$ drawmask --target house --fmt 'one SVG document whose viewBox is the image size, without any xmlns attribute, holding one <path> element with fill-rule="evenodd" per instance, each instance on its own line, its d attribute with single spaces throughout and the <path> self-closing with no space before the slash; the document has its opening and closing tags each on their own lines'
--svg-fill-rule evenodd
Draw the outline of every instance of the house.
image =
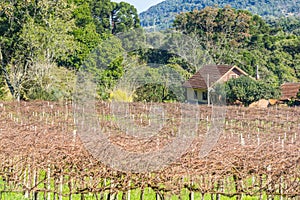
<svg viewBox="0 0 300 200">
<path fill-rule="evenodd" d="M 299 92 L 300 87 L 300 83 L 285 83 L 281 85 L 281 96 L 280 100 L 287 101 L 292 100 L 290 99 L 295 99 L 297 97 L 297 93 Z"/>
<path fill-rule="evenodd" d="M 211 88 L 217 83 L 223 83 L 227 81 L 232 78 L 236 78 L 242 75 L 249 75 L 237 66 L 225 65 L 205 65 L 195 74 L 188 80 L 182 85 L 186 88 L 186 97 L 188 102 L 191 102 L 203 104 L 210 104 L 209 99 L 209 94 L 210 88 Z"/>
</svg>

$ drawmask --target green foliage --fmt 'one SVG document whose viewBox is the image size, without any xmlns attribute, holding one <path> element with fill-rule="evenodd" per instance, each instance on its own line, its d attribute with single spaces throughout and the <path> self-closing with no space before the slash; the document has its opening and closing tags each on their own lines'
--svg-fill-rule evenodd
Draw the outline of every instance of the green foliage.
<svg viewBox="0 0 300 200">
<path fill-rule="evenodd" d="M 112 17 L 112 34 L 114 34 L 126 32 L 130 30 L 131 29 L 135 29 L 140 27 L 140 21 L 138 16 L 137 11 L 135 7 L 125 2 L 120 2 L 119 4 L 115 3 L 112 3 L 113 7 L 111 14 L 112 13 L 111 19 Z"/>
<path fill-rule="evenodd" d="M 139 27 L 139 21 L 136 9 L 132 5 L 125 3 L 116 3 L 109 0 L 63 0 L 53 1 L 49 0 L 41 1 L 23 1 L 19 0 L 13 1 L 5 0 L 0 2 L 0 64 L 1 74 L 13 97 L 17 99 L 48 99 L 55 100 L 63 98 L 69 98 L 69 92 L 61 92 L 65 90 L 54 85 L 50 90 L 46 85 L 47 76 L 54 73 L 50 68 L 46 70 L 43 66 L 51 66 L 59 73 L 60 69 L 52 66 L 61 66 L 65 68 L 78 70 L 89 57 L 92 51 L 100 45 L 102 40 L 120 32 L 127 31 L 131 29 Z M 96 79 L 100 80 L 110 87 L 114 85 L 114 80 L 121 76 L 120 68 L 122 60 L 117 57 L 109 57 L 109 62 L 104 63 L 105 67 L 100 66 L 106 73 L 100 73 L 97 64 L 89 68 L 89 70 L 98 69 L 92 73 L 96 74 Z M 110 51 L 115 52 L 114 47 L 110 47 L 111 49 L 104 48 L 100 51 L 106 52 Z M 38 79 L 35 72 L 45 70 L 41 75 Z M 103 87 L 101 81 L 98 81 L 100 88 Z M 66 75 L 73 71 L 65 71 Z M 64 76 L 59 76 L 63 82 Z"/>
<path fill-rule="evenodd" d="M 214 105 L 222 105 L 220 106 L 226 105 L 226 84 L 217 83 L 213 86 L 212 90 L 211 88 L 209 93 L 210 97 L 210 103 L 212 103 Z"/>
<path fill-rule="evenodd" d="M 230 50 L 233 48 L 243 47 L 248 39 L 249 40 L 251 35 L 257 34 L 261 34 L 267 32 L 269 28 L 266 24 L 260 17 L 253 15 L 247 11 L 237 10 L 233 9 L 229 7 L 221 8 L 211 7 L 207 7 L 199 11 L 196 10 L 192 12 L 184 13 L 177 15 L 174 24 L 175 29 L 182 31 L 187 34 L 196 34 L 199 38 L 202 47 L 207 50 L 212 50 L 218 46 L 218 50 L 223 49 Z M 214 54 L 217 55 L 217 51 L 213 51 Z M 225 53 L 220 51 L 219 51 L 219 53 Z"/>
<path fill-rule="evenodd" d="M 110 34 L 115 34 L 128 31 L 132 29 L 140 27 L 139 22 L 137 11 L 133 6 L 127 3 L 123 2 L 120 3 L 110 2 L 110 0 L 100 0 L 102 1 L 92 0 L 85 1 L 81 0 L 73 0 L 76 5 L 76 9 L 74 11 L 74 15 L 76 26 L 73 30 L 73 34 L 77 43 L 77 47 L 74 54 L 70 55 L 68 61 L 59 64 L 61 65 L 74 67 L 77 69 L 82 65 L 84 61 L 88 56 L 98 45 L 102 39 L 106 39 L 112 35 Z"/>
<path fill-rule="evenodd" d="M 140 14 L 141 24 L 144 27 L 149 30 L 159 30 L 166 29 L 171 27 L 176 15 L 180 13 L 186 12 L 190 12 L 196 10 L 200 10 L 206 7 L 218 5 L 219 7 L 223 8 L 229 5 L 230 6 L 236 9 L 240 9 L 247 10 L 255 14 L 266 17 L 276 17 L 280 16 L 285 17 L 288 13 L 295 16 L 299 15 L 299 1 L 281 0 L 282 1 L 256 0 L 246 0 L 242 1 L 224 0 L 207 0 L 203 1 L 199 0 L 166 0 L 159 4 L 152 7 L 146 11 Z"/>
<path fill-rule="evenodd" d="M 73 13 L 76 27 L 71 31 L 74 37 L 76 44 L 76 48 L 73 54 L 70 54 L 68 58 L 65 62 L 60 62 L 59 65 L 64 66 L 71 68 L 79 69 L 81 66 L 84 60 L 89 54 L 101 41 L 101 35 L 97 32 L 96 28 L 96 24 L 94 23 L 94 19 L 92 15 L 90 5 L 88 1 L 77 0 L 73 2 L 77 5 Z"/>
<path fill-rule="evenodd" d="M 114 87 L 118 79 L 123 75 L 124 71 L 123 62 L 123 58 L 122 56 L 124 51 L 122 45 L 121 41 L 116 37 L 112 37 L 100 43 L 98 47 L 92 52 L 91 52 L 89 56 L 86 60 L 83 65 L 83 69 L 90 73 L 94 76 L 94 80 L 98 87 L 98 93 L 101 99 L 109 99 L 109 94 Z"/>
<path fill-rule="evenodd" d="M 147 66 L 141 71 L 143 73 L 138 74 L 139 78 L 139 84 L 135 90 L 134 101 L 159 102 L 175 102 L 173 101 L 182 102 L 184 99 L 184 91 L 182 86 L 183 78 L 178 72 L 173 69 L 166 66 L 159 66 L 155 67 Z"/>
<path fill-rule="evenodd" d="M 135 96 L 134 100 L 136 101 L 153 102 L 176 102 L 181 101 L 183 100 L 183 96 L 178 96 L 178 94 L 176 94 L 176 91 L 174 91 L 169 88 L 165 84 L 161 83 L 148 83 L 144 85 L 137 88 L 135 92 Z M 177 90 L 180 90 L 182 88 L 177 88 Z"/>
<path fill-rule="evenodd" d="M 187 62 L 187 60 L 182 57 L 181 56 L 171 52 L 170 50 L 166 50 L 164 49 L 169 49 L 173 47 L 169 47 L 167 48 L 158 48 L 160 49 L 152 48 L 143 48 L 130 52 L 131 57 L 132 56 L 137 56 L 139 60 L 139 62 L 144 63 L 151 66 L 166 66 L 172 69 L 177 72 L 183 77 L 187 79 L 196 72 L 195 66 L 191 63 Z M 167 40 L 161 40 L 160 45 L 164 47 L 164 45 L 169 43 L 169 41 Z"/>
<path fill-rule="evenodd" d="M 71 100 L 75 87 L 76 80 L 75 73 L 72 71 L 62 67 L 50 66 L 46 64 L 41 64 L 30 69 L 30 73 L 34 76 L 25 84 L 26 92 L 26 96 L 23 98 L 30 99 L 49 100 L 54 101 Z"/>
<path fill-rule="evenodd" d="M 165 99 L 167 98 L 166 89 L 162 84 L 150 83 L 149 83 L 137 88 L 135 93 L 136 97 L 134 100 L 137 101 L 156 102 L 161 102 Z"/>
<path fill-rule="evenodd" d="M 0 50 L 1 70 L 7 84 L 13 97 L 17 99 L 23 98 L 26 92 L 27 88 L 24 88 L 25 84 L 32 78 L 29 73 L 29 69 L 37 63 L 44 62 L 49 63 L 65 59 L 67 54 L 72 51 L 74 46 L 73 37 L 69 33 L 74 26 L 71 13 L 72 13 L 72 6 L 67 4 L 66 0 L 52 1 L 23 1 L 19 0 L 14 2 L 6 1 L 2 2 L 2 5 L 0 13 L 0 43 L 1 47 Z"/>
<path fill-rule="evenodd" d="M 13 97 L 17 99 L 47 99 L 56 100 L 69 98 L 72 92 L 71 85 L 65 79 L 73 74 L 73 69 L 80 70 L 86 70 L 92 73 L 98 86 L 98 93 L 101 99 L 108 99 L 111 92 L 129 68 L 133 67 L 123 56 L 123 52 L 129 52 L 127 57 L 138 58 L 139 64 L 146 64 L 152 67 L 147 78 L 153 78 L 134 90 L 138 96 L 134 99 L 142 101 L 181 101 L 183 97 L 178 97 L 179 91 L 178 87 L 171 88 L 168 78 L 163 81 L 157 66 L 165 66 L 177 73 L 185 79 L 195 73 L 199 62 L 187 63 L 186 58 L 168 50 L 182 48 L 173 42 L 176 36 L 166 37 L 161 34 L 156 34 L 151 37 L 146 37 L 146 33 L 140 28 L 137 12 L 133 6 L 125 2 L 118 3 L 107 0 L 73 0 L 17 1 L 2 0 L 0 4 L 0 98 L 5 98 L 8 89 Z M 299 19 L 295 18 L 269 20 L 269 25 L 262 18 L 247 11 L 233 9 L 225 6 L 227 1 L 220 1 L 210 0 L 200 4 L 199 0 L 183 1 L 185 11 L 197 4 L 199 9 L 217 1 L 222 8 L 208 7 L 202 10 L 179 14 L 174 23 L 175 28 L 185 33 L 198 36 L 195 48 L 203 53 L 203 49 L 212 57 L 217 64 L 222 63 L 237 65 L 254 77 L 257 64 L 262 79 L 273 87 L 284 82 L 298 81 L 300 77 L 300 56 Z M 234 7 L 247 7 L 255 13 L 261 13 L 261 5 L 266 5 L 266 1 L 258 2 L 244 2 L 239 5 L 234 2 L 229 3 Z M 289 12 L 297 11 L 289 5 L 297 6 L 297 3 L 268 3 L 276 7 L 266 11 L 265 15 L 276 15 L 280 13 L 277 6 L 284 5 Z M 153 47 L 145 47 L 140 40 L 147 39 L 152 41 Z M 171 2 L 166 0 L 163 4 L 172 6 L 177 12 L 181 10 Z M 121 34 L 121 41 L 111 36 L 128 31 L 128 34 Z M 265 87 L 259 86 L 262 92 Z"/>
<path fill-rule="evenodd" d="M 270 17 L 266 19 L 268 23 L 269 24 L 277 30 L 280 31 L 280 30 L 286 32 L 294 34 L 299 36 L 300 34 L 300 20 L 299 16 L 284 16 L 286 17 L 281 17 L 277 18 L 273 17 Z"/>
<path fill-rule="evenodd" d="M 120 89 L 118 89 L 110 93 L 110 97 L 109 99 L 110 101 L 125 102 L 132 102 L 133 100 L 133 94 L 129 94 L 131 93 Z"/>
<path fill-rule="evenodd" d="M 181 101 L 185 100 L 184 99 L 183 90 L 182 85 L 183 81 L 188 79 L 195 71 L 195 66 L 189 63 L 183 58 L 181 56 L 171 52 L 170 50 L 166 50 L 163 48 L 140 48 L 129 53 L 131 56 L 136 57 L 139 63 L 135 64 L 138 65 L 144 65 L 145 69 L 141 66 L 140 67 L 142 73 L 139 75 L 141 84 L 135 90 L 135 94 L 134 101 L 160 102 Z M 160 46 L 164 46 L 164 45 L 169 43 L 169 41 L 161 38 L 160 42 Z M 155 46 L 155 41 L 150 42 Z M 134 66 L 130 69 L 134 71 Z"/>
<path fill-rule="evenodd" d="M 179 14 L 174 23 L 175 28 L 187 34 L 195 34 L 199 36 L 199 43 L 203 48 L 207 50 L 217 64 L 225 64 L 237 65 L 245 71 L 251 76 L 256 77 L 256 66 L 258 66 L 260 77 L 267 82 L 279 85 L 284 82 L 294 82 L 299 79 L 300 69 L 299 48 L 300 37 L 292 34 L 280 31 L 276 27 L 268 25 L 262 18 L 245 11 L 236 10 L 229 7 L 222 8 L 208 7 L 202 10 Z"/>
<path fill-rule="evenodd" d="M 240 77 L 235 79 L 231 79 L 227 82 L 226 83 L 225 88 L 226 86 L 226 96 L 228 103 L 232 103 L 238 100 L 247 106 L 253 102 L 263 99 L 277 98 L 280 96 L 279 87 L 273 86 L 266 83 L 262 81 L 257 81 L 247 76 L 242 76 Z"/>
<path fill-rule="evenodd" d="M 96 26 L 97 33 L 102 34 L 116 34 L 121 32 L 125 32 L 133 28 L 138 28 L 140 25 L 138 16 L 136 8 L 129 4 L 124 2 L 118 3 L 112 2 L 109 0 L 88 0 L 91 9 L 91 13 L 94 19 L 94 22 Z"/>
</svg>

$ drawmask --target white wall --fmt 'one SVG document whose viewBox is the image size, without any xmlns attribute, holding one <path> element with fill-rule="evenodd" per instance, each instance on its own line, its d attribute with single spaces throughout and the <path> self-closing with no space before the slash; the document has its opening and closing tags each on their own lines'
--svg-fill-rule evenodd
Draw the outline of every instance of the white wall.
<svg viewBox="0 0 300 200">
<path fill-rule="evenodd" d="M 188 102 L 192 102 L 197 103 L 195 102 L 203 103 L 207 103 L 207 100 L 203 100 L 203 93 L 206 91 L 204 90 L 189 88 L 187 88 L 187 100 Z M 196 100 L 194 93 L 195 90 L 197 93 L 198 98 Z"/>
</svg>

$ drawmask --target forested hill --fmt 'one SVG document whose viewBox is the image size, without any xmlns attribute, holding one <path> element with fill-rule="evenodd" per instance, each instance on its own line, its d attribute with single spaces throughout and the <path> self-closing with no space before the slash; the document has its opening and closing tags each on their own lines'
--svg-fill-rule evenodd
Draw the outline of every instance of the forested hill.
<svg viewBox="0 0 300 200">
<path fill-rule="evenodd" d="M 249 10 L 252 14 L 257 14 L 264 17 L 273 16 L 277 17 L 288 16 L 299 16 L 300 12 L 300 0 L 166 0 L 152 7 L 139 15 L 142 26 L 146 28 L 154 28 L 154 23 L 156 30 L 165 29 L 171 27 L 176 14 L 190 11 L 203 9 L 205 7 L 210 6 L 214 6 L 223 7 L 229 5 L 234 8 L 239 9 Z"/>
</svg>

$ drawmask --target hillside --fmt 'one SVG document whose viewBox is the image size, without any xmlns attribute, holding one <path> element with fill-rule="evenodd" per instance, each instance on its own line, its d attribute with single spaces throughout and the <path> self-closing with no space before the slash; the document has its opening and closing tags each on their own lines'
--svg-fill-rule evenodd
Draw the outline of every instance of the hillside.
<svg viewBox="0 0 300 200">
<path fill-rule="evenodd" d="M 152 7 L 139 15 L 142 26 L 147 29 L 154 29 L 159 30 L 168 28 L 172 26 L 172 23 L 176 14 L 183 12 L 185 12 L 202 9 L 207 6 L 214 6 L 223 7 L 229 5 L 234 8 L 239 9 L 244 9 L 248 10 L 253 13 L 260 15 L 264 17 L 269 17 L 276 16 L 274 17 L 291 16 L 298 16 L 300 12 L 300 0 L 260 0 L 262 1 L 254 0 L 166 0 Z"/>
</svg>

